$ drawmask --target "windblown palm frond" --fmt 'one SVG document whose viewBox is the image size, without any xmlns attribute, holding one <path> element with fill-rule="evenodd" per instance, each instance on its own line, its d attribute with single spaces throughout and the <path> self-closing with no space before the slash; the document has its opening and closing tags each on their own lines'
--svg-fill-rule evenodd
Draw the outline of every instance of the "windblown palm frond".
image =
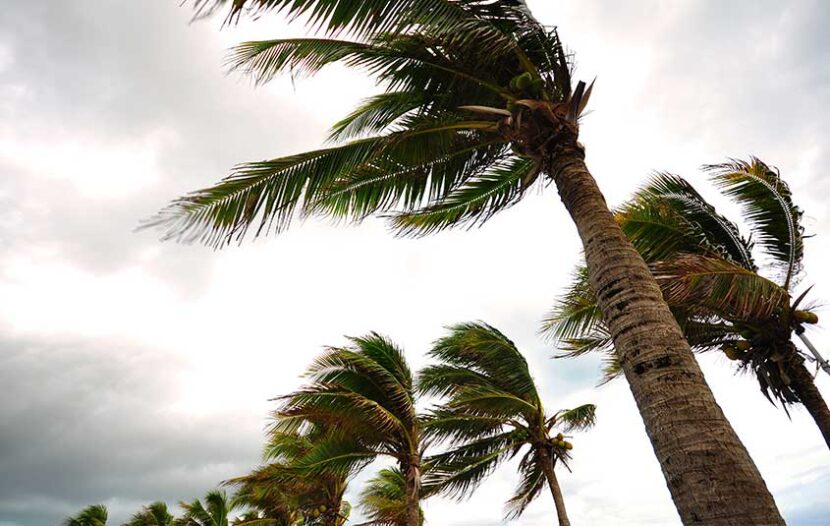
<svg viewBox="0 0 830 526">
<path fill-rule="evenodd" d="M 620 226 L 647 262 L 658 261 L 673 257 L 679 253 L 704 253 L 728 259 L 749 270 L 757 270 L 752 255 L 752 242 L 741 235 L 737 225 L 719 213 L 683 178 L 669 173 L 658 173 L 621 208 L 617 215 Z"/>
<path fill-rule="evenodd" d="M 508 503 L 508 516 L 519 516 L 545 483 L 556 484 L 544 474 L 544 463 L 550 463 L 551 474 L 556 461 L 567 463 L 571 444 L 564 440 L 564 433 L 554 434 L 554 428 L 567 432 L 586 429 L 594 424 L 594 405 L 587 405 L 559 412 L 547 417 L 526 361 L 513 342 L 495 328 L 483 323 L 466 323 L 451 327 L 449 334 L 435 343 L 429 355 L 441 363 L 424 368 L 419 377 L 419 392 L 444 398 L 440 405 L 431 410 L 425 420 L 426 435 L 433 441 L 446 443 L 451 447 L 445 452 L 430 456 L 427 461 L 430 467 L 425 479 L 425 491 L 460 498 L 470 495 L 487 476 L 500 465 L 527 450 L 519 464 L 522 481 L 516 494 Z"/>
<path fill-rule="evenodd" d="M 66 519 L 63 523 L 64 526 L 105 526 L 108 518 L 108 511 L 105 505 L 92 505 L 85 508 L 75 516 Z"/>
<path fill-rule="evenodd" d="M 787 291 L 775 283 L 727 260 L 686 253 L 671 260 L 660 261 L 651 266 L 652 271 L 661 287 L 665 299 L 670 306 L 702 309 L 720 318 L 736 321 L 759 320 L 768 319 L 783 312 L 788 307 L 789 299 Z"/>
<path fill-rule="evenodd" d="M 217 247 L 240 240 L 253 228 L 254 235 L 283 232 L 294 216 L 325 216 L 336 220 L 359 221 L 373 214 L 385 215 L 400 234 L 421 235 L 456 226 L 477 226 L 520 200 L 535 180 L 551 181 L 542 168 L 538 130 L 521 124 L 539 118 L 575 128 L 592 90 L 581 84 L 572 92 L 569 60 L 555 31 L 545 28 L 533 18 L 523 1 L 377 0 L 356 3 L 337 0 L 230 0 L 230 20 L 247 8 L 260 12 L 272 9 L 307 18 L 311 24 L 325 30 L 328 37 L 284 39 L 242 43 L 233 49 L 227 63 L 231 69 L 246 72 L 261 84 L 280 74 L 313 74 L 333 62 L 362 70 L 376 79 L 385 91 L 367 100 L 332 128 L 333 147 L 275 159 L 239 165 L 232 174 L 220 183 L 177 199 L 144 225 L 164 229 L 164 239 L 200 242 Z M 226 3 L 220 1 L 196 0 L 196 7 L 204 14 Z M 335 38 L 340 32 L 355 40 Z"/>
<path fill-rule="evenodd" d="M 802 211 L 793 202 L 789 186 L 781 179 L 780 174 L 758 159 L 753 157 L 748 161 L 732 160 L 727 163 L 712 165 L 705 167 L 712 175 L 712 180 L 728 196 L 732 198 L 742 206 L 744 219 L 749 223 L 753 230 L 756 242 L 779 268 L 783 277 L 782 286 L 788 290 L 800 271 L 804 252 L 803 239 L 804 230 L 801 224 Z"/>
<path fill-rule="evenodd" d="M 229 498 L 225 492 L 220 490 L 212 490 L 205 495 L 204 501 L 197 499 L 191 502 L 179 502 L 184 514 L 173 522 L 178 526 L 229 526 L 231 519 L 230 513 L 240 504 L 235 499 Z"/>
<path fill-rule="evenodd" d="M 360 506 L 368 520 L 360 523 L 355 526 L 407 526 L 406 478 L 399 468 L 384 468 L 374 477 L 367 482 L 366 486 L 360 495 Z M 423 513 L 421 509 L 421 525 L 423 522 Z"/>
<path fill-rule="evenodd" d="M 129 521 L 122 526 L 172 526 L 174 518 L 169 512 L 167 506 L 164 502 L 155 502 L 144 507 L 141 511 L 133 515 Z"/>
</svg>

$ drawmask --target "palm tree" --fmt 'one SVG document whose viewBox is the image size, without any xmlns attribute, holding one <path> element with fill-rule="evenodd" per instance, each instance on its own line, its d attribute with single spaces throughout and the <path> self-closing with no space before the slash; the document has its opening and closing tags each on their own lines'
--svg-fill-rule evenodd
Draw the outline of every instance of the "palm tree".
<svg viewBox="0 0 830 526">
<path fill-rule="evenodd" d="M 570 525 L 555 468 L 557 461 L 567 468 L 572 443 L 565 439 L 565 433 L 590 428 L 595 422 L 595 406 L 591 404 L 547 414 L 526 361 L 513 342 L 495 328 L 483 323 L 466 323 L 451 327 L 449 335 L 437 341 L 429 355 L 443 362 L 423 370 L 418 378 L 421 394 L 448 397 L 447 401 L 431 412 L 425 426 L 426 436 L 452 444 L 450 451 L 427 458 L 430 474 L 425 480 L 426 487 L 458 497 L 469 495 L 499 464 L 522 453 L 519 469 L 521 481 L 516 493 L 508 502 L 508 518 L 518 517 L 539 494 L 547 483 L 555 504 L 560 526 Z"/>
<path fill-rule="evenodd" d="M 85 508 L 75 516 L 67 518 L 63 523 L 64 526 L 105 526 L 108 518 L 108 511 L 105 505 L 97 504 L 99 505 L 92 505 Z"/>
<path fill-rule="evenodd" d="M 407 526 L 408 510 L 406 484 L 406 477 L 398 468 L 392 467 L 380 470 L 376 476 L 369 480 L 360 496 L 361 502 L 361 507 L 369 520 L 355 526 Z M 423 512 L 419 507 L 420 520 L 419 525 L 423 525 Z"/>
<path fill-rule="evenodd" d="M 149 505 L 144 507 L 141 511 L 133 515 L 130 520 L 122 526 L 172 526 L 174 519 L 164 502 L 154 502 Z"/>
<path fill-rule="evenodd" d="M 531 186 L 554 184 L 582 239 L 591 282 L 619 354 L 620 361 L 682 520 L 687 523 L 784 524 L 757 468 L 717 405 L 694 357 L 644 261 L 619 228 L 584 160 L 584 148 L 579 142 L 579 121 L 593 88 L 572 80 L 571 62 L 556 32 L 535 19 L 523 0 L 231 0 L 230 21 L 247 8 L 256 12 L 276 9 L 304 18 L 327 33 L 323 38 L 277 39 L 239 44 L 230 56 L 231 69 L 246 71 L 262 84 L 280 73 L 311 74 L 336 61 L 371 74 L 383 89 L 331 128 L 331 146 L 282 158 L 242 164 L 220 183 L 177 199 L 148 224 L 165 228 L 165 239 L 198 240 L 218 247 L 240 239 L 253 227 L 255 234 L 284 231 L 296 214 L 356 221 L 377 213 L 389 217 L 394 228 L 403 235 L 421 235 L 460 225 L 477 225 L 521 200 Z M 202 15 L 228 2 L 220 0 L 194 0 Z M 702 443 L 695 437 L 714 432 L 720 440 Z"/>
<path fill-rule="evenodd" d="M 802 403 L 812 416 L 830 448 L 830 412 L 792 339 L 794 333 L 802 337 L 811 352 L 815 351 L 804 334 L 805 326 L 818 321 L 817 316 L 802 304 L 808 289 L 794 298 L 804 252 L 804 235 L 800 220 L 803 212 L 792 202 L 790 189 L 777 172 L 754 157 L 749 162 L 737 161 L 707 167 L 716 185 L 742 209 L 744 218 L 752 229 L 752 236 L 743 237 L 736 224 L 720 214 L 685 179 L 669 174 L 658 174 L 616 214 L 621 227 L 648 262 L 690 344 L 698 351 L 721 349 L 744 370 L 754 374 L 764 395 L 771 401 L 778 400 L 786 411 L 789 404 Z M 577 271 L 577 277 L 546 322 L 547 329 L 562 342 L 568 356 L 576 356 L 592 351 L 602 351 L 608 354 L 605 382 L 620 374 L 612 340 L 597 308 L 596 296 L 586 278 L 584 266 Z M 760 270 L 755 255 L 758 251 L 768 265 Z M 816 360 L 823 366 L 827 363 L 816 353 Z"/>
<path fill-rule="evenodd" d="M 311 381 L 306 387 L 280 398 L 284 405 L 274 413 L 278 418 L 273 429 L 291 434 L 311 422 L 326 429 L 326 434 L 295 463 L 307 476 L 326 474 L 345 477 L 357 471 L 376 458 L 383 456 L 393 458 L 406 479 L 406 526 L 420 526 L 421 468 L 421 422 L 416 410 L 412 374 L 401 350 L 388 339 L 374 332 L 364 337 L 350 338 L 351 346 L 328 349 L 314 361 L 307 374 Z"/>
<path fill-rule="evenodd" d="M 343 474 L 327 472 L 319 473 L 309 476 L 298 467 L 303 457 L 307 454 L 326 436 L 324 429 L 307 423 L 301 429 L 285 432 L 279 429 L 279 420 L 275 420 L 271 427 L 264 457 L 268 463 L 247 475 L 229 480 L 225 483 L 237 487 L 237 501 L 261 512 L 259 519 L 270 519 L 275 526 L 289 526 L 318 523 L 324 526 L 342 526 L 348 517 L 349 505 L 343 498 L 347 485 L 347 478 Z"/>
<path fill-rule="evenodd" d="M 178 526 L 229 526 L 231 519 L 230 515 L 233 510 L 238 507 L 238 503 L 235 499 L 229 498 L 224 491 L 218 490 L 212 490 L 207 493 L 204 498 L 204 504 L 198 498 L 190 503 L 184 502 L 179 503 L 184 512 L 182 516 L 176 519 L 174 523 Z"/>
</svg>

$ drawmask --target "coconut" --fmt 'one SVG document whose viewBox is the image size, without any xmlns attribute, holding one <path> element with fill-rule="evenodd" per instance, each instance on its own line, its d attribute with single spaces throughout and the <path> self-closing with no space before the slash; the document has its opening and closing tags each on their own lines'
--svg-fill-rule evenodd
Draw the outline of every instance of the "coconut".
<svg viewBox="0 0 830 526">
<path fill-rule="evenodd" d="M 742 351 L 746 351 L 750 349 L 752 344 L 748 341 L 744 340 L 739 340 L 741 341 L 736 342 L 735 346 L 737 350 Z"/>
</svg>

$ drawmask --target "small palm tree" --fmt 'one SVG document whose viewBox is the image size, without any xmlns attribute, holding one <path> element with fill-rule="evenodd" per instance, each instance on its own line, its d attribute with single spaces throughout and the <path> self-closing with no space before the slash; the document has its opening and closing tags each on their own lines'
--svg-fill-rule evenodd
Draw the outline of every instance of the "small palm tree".
<svg viewBox="0 0 830 526">
<path fill-rule="evenodd" d="M 547 484 L 554 501 L 560 526 L 570 525 L 555 469 L 557 461 L 567 468 L 572 443 L 565 439 L 565 433 L 592 427 L 595 420 L 595 405 L 589 404 L 548 414 L 545 410 L 526 361 L 512 341 L 496 329 L 483 323 L 467 323 L 451 327 L 449 335 L 437 341 L 430 354 L 443 363 L 423 369 L 418 380 L 421 394 L 447 397 L 447 401 L 431 412 L 425 423 L 426 436 L 451 443 L 452 448 L 448 451 L 428 458 L 429 475 L 425 480 L 425 487 L 458 497 L 465 496 L 475 490 L 479 483 L 501 463 L 522 453 L 519 469 L 521 480 L 518 490 L 508 503 L 508 517 L 518 517 Z"/>
<path fill-rule="evenodd" d="M 198 498 L 190 503 L 184 502 L 179 503 L 184 512 L 182 516 L 176 519 L 174 523 L 178 526 L 229 526 L 232 519 L 230 514 L 239 504 L 235 499 L 229 498 L 225 492 L 220 490 L 212 490 L 205 495 L 204 500 L 204 504 Z"/>
<path fill-rule="evenodd" d="M 130 520 L 122 526 L 172 526 L 174 518 L 169 512 L 167 506 L 164 502 L 154 502 L 149 505 L 144 507 L 141 511 L 133 515 Z"/>
<path fill-rule="evenodd" d="M 75 516 L 67 518 L 63 523 L 64 526 L 105 526 L 108 518 L 108 511 L 106 506 L 100 504 L 98 505 L 92 505 L 85 508 Z"/>
<path fill-rule="evenodd" d="M 371 332 L 368 336 L 350 339 L 352 346 L 329 348 L 314 361 L 307 374 L 311 381 L 306 387 L 278 399 L 284 404 L 274 413 L 277 417 L 274 429 L 280 432 L 292 433 L 311 423 L 326 429 L 326 434 L 295 464 L 309 476 L 331 474 L 345 477 L 359 470 L 376 458 L 383 456 L 394 458 L 406 481 L 406 526 L 418 526 L 420 522 L 419 502 L 421 497 L 421 422 L 416 410 L 412 375 L 402 351 L 387 338 Z"/>
<path fill-rule="evenodd" d="M 601 309 L 622 358 L 621 363 L 680 515 L 685 522 L 724 521 L 723 510 L 729 510 L 729 520 L 750 524 L 784 524 L 758 470 L 717 405 L 689 348 L 645 263 L 618 226 L 585 162 L 585 151 L 579 140 L 580 120 L 593 87 L 573 80 L 571 62 L 555 29 L 540 23 L 522 0 L 194 0 L 203 14 L 230 2 L 230 21 L 247 7 L 256 12 L 274 9 L 305 19 L 327 32 L 324 38 L 277 39 L 243 43 L 230 56 L 231 68 L 248 72 L 261 84 L 282 73 L 313 74 L 333 62 L 360 69 L 377 80 L 383 90 L 332 127 L 332 146 L 280 158 L 244 164 L 220 183 L 178 199 L 149 224 L 164 227 L 167 239 L 198 240 L 218 247 L 242 238 L 252 229 L 257 234 L 284 231 L 295 215 L 324 216 L 356 222 L 376 213 L 387 217 L 399 234 L 421 235 L 455 226 L 480 224 L 521 200 L 533 185 L 555 185 L 582 239 L 592 285 L 598 292 Z M 690 470 L 703 473 L 721 491 L 713 492 L 686 475 Z M 712 432 L 721 438 L 704 445 L 691 438 Z M 670 460 L 684 457 L 682 465 Z"/>
<path fill-rule="evenodd" d="M 406 478 L 400 469 L 393 467 L 380 470 L 377 475 L 368 481 L 360 496 L 361 507 L 369 520 L 355 526 L 407 526 L 408 511 L 406 483 Z M 423 511 L 419 509 L 420 519 L 419 524 L 423 524 Z"/>
<path fill-rule="evenodd" d="M 793 333 L 801 336 L 810 351 L 816 352 L 804 334 L 805 326 L 817 322 L 818 316 L 802 305 L 806 291 L 794 298 L 804 252 L 804 234 L 800 222 L 802 211 L 793 203 L 790 190 L 778 173 L 754 157 L 749 162 L 737 161 L 707 167 L 716 185 L 742 209 L 744 218 L 752 229 L 751 237 L 742 236 L 736 224 L 716 211 L 686 180 L 670 174 L 658 174 L 617 213 L 619 224 L 648 262 L 690 344 L 698 351 L 722 350 L 743 369 L 754 374 L 764 395 L 771 401 L 778 400 L 786 411 L 788 404 L 802 403 L 812 416 L 830 448 L 830 412 L 792 339 Z M 620 371 L 613 344 L 599 313 L 595 295 L 585 276 L 584 266 L 546 322 L 547 329 L 560 340 L 569 357 L 602 350 L 609 356 L 604 381 L 617 377 Z M 758 251 L 767 264 L 761 269 L 755 259 Z M 816 353 L 816 358 L 824 367 L 827 363 Z"/>
<path fill-rule="evenodd" d="M 297 524 L 319 524 L 323 526 L 342 526 L 348 517 L 349 505 L 343 498 L 347 485 L 347 478 L 344 474 L 330 472 L 316 473 L 311 477 L 298 467 L 303 459 L 326 435 L 323 429 L 310 423 L 295 431 L 285 432 L 279 429 L 279 419 L 271 425 L 264 457 L 267 464 L 256 469 L 250 474 L 229 480 L 225 483 L 237 487 L 237 501 L 259 511 L 261 519 L 270 519 L 273 526 L 293 526 Z"/>
</svg>

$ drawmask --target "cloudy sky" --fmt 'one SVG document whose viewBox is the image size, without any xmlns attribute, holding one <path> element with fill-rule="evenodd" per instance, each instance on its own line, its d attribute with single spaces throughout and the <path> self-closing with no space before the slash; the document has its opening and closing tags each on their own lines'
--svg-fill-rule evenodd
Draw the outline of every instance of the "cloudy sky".
<svg viewBox="0 0 830 526">
<path fill-rule="evenodd" d="M 380 221 L 347 228 L 310 220 L 284 235 L 216 252 L 200 247 L 158 243 L 156 232 L 133 232 L 136 225 L 176 195 L 214 182 L 237 162 L 278 156 L 320 146 L 328 125 L 375 87 L 362 75 L 334 68 L 311 80 L 280 79 L 263 88 L 222 72 L 225 49 L 239 40 L 303 34 L 274 15 L 220 31 L 220 18 L 189 24 L 192 13 L 178 1 L 80 0 L 0 1 L 0 475 L 0 526 L 48 526 L 88 504 L 106 503 L 114 525 L 151 500 L 189 500 L 258 463 L 269 398 L 298 386 L 300 373 L 321 347 L 370 330 L 383 331 L 405 347 L 415 368 L 445 324 L 481 318 L 500 328 L 524 349 L 551 408 L 594 401 L 599 407 L 599 426 L 576 440 L 574 471 L 561 479 L 573 524 L 675 525 L 679 523 L 626 384 L 621 381 L 597 390 L 598 360 L 552 361 L 553 349 L 536 334 L 540 321 L 579 258 L 578 239 L 554 192 L 534 195 L 480 229 L 417 240 L 394 239 Z M 685 175 L 711 195 L 698 166 L 753 154 L 782 169 L 806 215 L 809 242 L 802 288 L 814 284 L 813 297 L 830 299 L 830 206 L 830 40 L 830 3 L 821 1 L 665 2 L 559 1 L 529 1 L 541 22 L 559 25 L 563 39 L 576 54 L 578 77 L 598 80 L 582 133 L 590 166 L 612 205 L 622 202 L 655 168 Z M 717 398 L 758 465 L 791 526 L 825 525 L 830 514 L 830 456 L 805 411 L 795 409 L 791 420 L 761 397 L 752 378 L 735 375 L 726 359 L 710 355 L 700 359 Z M 428 524 L 439 526 L 497 525 L 515 478 L 508 467 L 499 471 L 467 502 L 430 501 L 426 506 Z M 543 495 L 515 525 L 536 526 L 552 523 L 553 504 Z M 819 328 L 810 334 L 819 347 L 830 354 L 830 335 Z M 826 396 L 830 396 L 830 377 L 817 379 Z"/>
</svg>

